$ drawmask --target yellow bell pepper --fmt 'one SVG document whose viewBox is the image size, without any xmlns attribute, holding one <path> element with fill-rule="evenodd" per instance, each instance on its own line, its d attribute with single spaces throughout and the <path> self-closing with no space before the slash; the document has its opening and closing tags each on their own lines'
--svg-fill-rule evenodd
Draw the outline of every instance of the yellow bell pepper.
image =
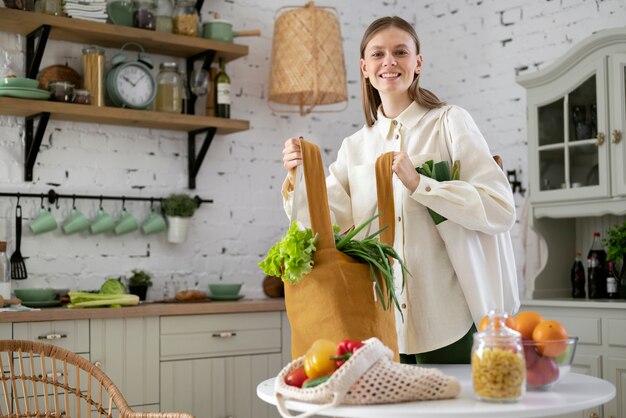
<svg viewBox="0 0 626 418">
<path fill-rule="evenodd" d="M 309 379 L 313 379 L 332 374 L 336 369 L 336 363 L 331 357 L 335 356 L 337 348 L 337 344 L 329 340 L 323 339 L 317 339 L 305 353 L 304 365 L 305 373 Z"/>
</svg>

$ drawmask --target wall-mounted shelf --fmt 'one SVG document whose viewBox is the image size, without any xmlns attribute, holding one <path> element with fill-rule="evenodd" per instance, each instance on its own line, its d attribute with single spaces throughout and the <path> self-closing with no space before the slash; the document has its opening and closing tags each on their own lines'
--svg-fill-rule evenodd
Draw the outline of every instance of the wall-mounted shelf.
<svg viewBox="0 0 626 418">
<path fill-rule="evenodd" d="M 48 120 L 57 120 L 145 128 L 184 131 L 188 133 L 188 187 L 194 190 L 198 172 L 215 134 L 225 134 L 249 130 L 249 121 L 211 117 L 106 107 L 100 107 L 54 102 L 0 97 L 0 114 L 25 118 L 25 181 L 32 181 L 33 169 Z M 229 43 L 114 25 L 11 9 L 0 8 L 0 31 L 14 33 L 26 36 L 26 71 L 32 78 L 36 76 L 48 39 L 59 40 L 106 47 L 118 48 L 128 41 L 140 42 L 146 52 L 186 58 L 188 67 L 192 67 L 195 60 L 203 60 L 203 67 L 208 68 L 215 57 L 222 57 L 227 61 L 243 57 L 248 54 L 248 47 Z M 196 154 L 196 138 L 200 135 L 205 135 L 200 151 Z M 191 109 L 196 97 L 192 95 L 190 99 Z M 36 130 L 33 123 L 37 118 L 39 122 Z"/>
<path fill-rule="evenodd" d="M 128 41 L 134 41 L 140 43 L 147 52 L 177 57 L 189 57 L 210 50 L 215 50 L 218 57 L 223 57 L 227 62 L 248 55 L 248 46 L 216 41 L 202 38 L 179 35 L 83 20 L 5 8 L 0 8 L 0 31 L 26 35 L 45 25 L 51 25 L 49 39 L 74 42 L 84 44 L 94 44 L 105 47 L 119 48 Z"/>
</svg>

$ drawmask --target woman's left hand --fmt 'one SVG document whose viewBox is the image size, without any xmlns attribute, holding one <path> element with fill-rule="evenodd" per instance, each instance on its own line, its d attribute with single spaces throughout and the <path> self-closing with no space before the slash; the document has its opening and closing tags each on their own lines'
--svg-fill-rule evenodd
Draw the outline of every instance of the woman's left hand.
<svg viewBox="0 0 626 418">
<path fill-rule="evenodd" d="M 415 191 L 418 186 L 420 181 L 420 177 L 407 154 L 404 152 L 395 152 L 393 157 L 392 170 L 402 182 L 407 189 L 412 193 Z"/>
</svg>

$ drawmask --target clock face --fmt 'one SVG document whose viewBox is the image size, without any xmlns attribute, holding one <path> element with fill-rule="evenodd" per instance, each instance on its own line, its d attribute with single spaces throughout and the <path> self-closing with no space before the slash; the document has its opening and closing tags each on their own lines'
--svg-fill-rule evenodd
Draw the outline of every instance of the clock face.
<svg viewBox="0 0 626 418">
<path fill-rule="evenodd" d="M 139 66 L 132 65 L 128 65 L 118 71 L 115 82 L 119 96 L 127 105 L 135 107 L 144 107 L 148 105 L 153 95 L 155 88 L 154 82 L 149 70 Z"/>
</svg>

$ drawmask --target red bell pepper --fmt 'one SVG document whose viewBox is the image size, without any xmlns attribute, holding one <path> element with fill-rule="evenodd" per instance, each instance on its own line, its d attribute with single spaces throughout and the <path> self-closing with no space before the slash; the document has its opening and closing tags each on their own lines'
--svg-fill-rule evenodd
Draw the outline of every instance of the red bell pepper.
<svg viewBox="0 0 626 418">
<path fill-rule="evenodd" d="M 336 366 L 337 368 L 344 364 L 354 353 L 356 350 L 364 345 L 364 343 L 360 341 L 354 340 L 344 340 L 339 343 L 337 347 L 337 355 L 330 358 L 336 361 Z"/>
</svg>

